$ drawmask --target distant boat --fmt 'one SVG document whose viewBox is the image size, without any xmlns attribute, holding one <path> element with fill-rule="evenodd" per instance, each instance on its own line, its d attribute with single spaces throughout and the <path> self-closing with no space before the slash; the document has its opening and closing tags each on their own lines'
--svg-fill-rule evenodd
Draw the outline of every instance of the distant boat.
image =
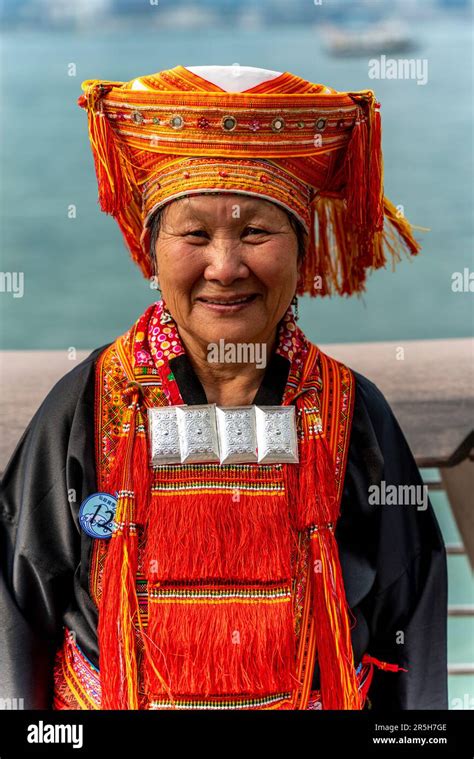
<svg viewBox="0 0 474 759">
<path fill-rule="evenodd" d="M 399 24 L 392 22 L 386 22 L 381 24 L 373 25 L 366 29 L 353 29 L 338 27 L 326 26 L 322 31 L 324 46 L 329 54 L 340 57 L 353 57 L 371 55 L 402 53 L 414 50 L 417 46 L 410 34 Z"/>
</svg>

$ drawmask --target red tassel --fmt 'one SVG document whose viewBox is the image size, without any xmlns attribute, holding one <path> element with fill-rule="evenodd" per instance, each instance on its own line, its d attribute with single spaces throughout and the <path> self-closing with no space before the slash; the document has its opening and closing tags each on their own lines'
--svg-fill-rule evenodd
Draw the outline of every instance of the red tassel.
<svg viewBox="0 0 474 759">
<path fill-rule="evenodd" d="M 332 262 L 329 232 L 328 207 L 324 199 L 317 197 L 313 202 L 311 210 L 311 218 L 312 228 L 315 229 L 317 222 L 317 241 L 314 233 L 311 242 L 314 258 L 307 261 L 308 271 L 308 277 L 311 283 L 310 294 L 323 296 L 330 294 L 335 283 Z M 315 281 L 317 277 L 321 277 L 317 282 L 317 287 Z"/>
<path fill-rule="evenodd" d="M 154 644 L 156 666 L 162 672 L 174 696 L 192 694 L 203 696 L 233 694 L 259 694 L 291 691 L 298 682 L 294 671 L 296 657 L 293 615 L 291 601 L 269 602 L 214 602 L 206 601 L 189 603 L 176 601 L 166 602 L 150 599 L 148 633 Z M 153 696 L 164 693 L 162 684 L 147 666 L 146 674 L 150 692 Z"/>
<path fill-rule="evenodd" d="M 107 115 L 103 100 L 113 86 L 117 86 L 122 83 L 110 83 L 106 85 L 95 80 L 83 83 L 86 94 L 79 97 L 77 103 L 87 110 L 89 133 L 98 185 L 98 197 L 101 209 L 115 217 L 133 259 L 140 267 L 145 277 L 149 278 L 152 274 L 151 263 L 147 248 L 141 244 L 140 239 L 143 229 L 143 222 L 141 213 L 142 197 L 135 171 L 130 154 L 125 143 L 117 135 Z"/>
<path fill-rule="evenodd" d="M 122 435 L 119 442 L 116 450 L 113 464 L 113 468 L 107 477 L 105 487 L 106 492 L 114 495 L 121 490 L 123 482 L 123 474 L 124 466 L 127 456 L 129 441 L 128 435 Z"/>
<path fill-rule="evenodd" d="M 308 405 L 314 401 L 309 395 L 303 395 L 300 404 L 304 438 L 300 443 L 300 461 L 298 466 L 286 464 L 286 481 L 290 494 L 290 502 L 295 512 L 297 530 L 310 529 L 313 594 L 313 611 L 315 622 L 318 658 L 321 675 L 321 691 L 325 709 L 361 709 L 361 702 L 354 665 L 349 621 L 350 611 L 347 602 L 334 531 L 339 513 L 339 506 L 336 492 L 334 463 L 325 437 L 320 428 L 321 422 L 319 410 Z"/>
<path fill-rule="evenodd" d="M 362 664 L 369 664 L 377 666 L 380 669 L 386 671 L 395 672 L 399 671 L 408 672 L 408 670 L 401 667 L 399 665 L 387 662 L 383 662 L 368 654 L 364 654 L 362 660 Z"/>
<path fill-rule="evenodd" d="M 135 518 L 137 523 L 142 524 L 146 521 L 150 497 L 151 475 L 152 470 L 150 465 L 147 438 L 147 418 L 139 406 L 136 411 L 136 420 L 137 430 L 135 434 L 134 446 L 132 463 L 134 472 L 134 490 L 136 511 Z M 113 495 L 122 489 L 124 468 L 129 454 L 129 435 L 122 435 L 115 454 L 113 468 L 106 481 L 106 491 Z"/>
<path fill-rule="evenodd" d="M 308 293 L 312 296 L 318 295 L 322 296 L 331 293 L 328 284 L 328 274 L 330 274 L 330 260 L 325 208 L 324 203 L 321 203 L 317 194 L 311 203 L 310 214 L 310 223 L 307 247 L 303 260 L 302 267 L 298 283 L 297 293 L 301 295 Z"/>
<path fill-rule="evenodd" d="M 311 537 L 311 556 L 313 564 L 313 610 L 315 621 L 318 658 L 321 680 L 321 692 L 324 709 L 361 710 L 361 700 L 354 665 L 349 620 L 349 610 L 346 599 L 341 567 L 339 562 L 337 545 L 332 529 L 323 524 Z"/>
<path fill-rule="evenodd" d="M 111 88 L 100 84 L 93 84 L 87 88 L 86 95 L 78 97 L 78 104 L 82 107 L 87 109 L 89 134 L 93 154 L 98 186 L 98 194 L 101 210 L 116 217 L 124 207 L 130 202 L 132 195 L 132 189 L 135 183 L 129 157 L 125 153 L 124 144 L 121 147 L 104 109 L 103 98 L 107 95 Z"/>
<path fill-rule="evenodd" d="M 387 228 L 385 234 L 385 242 L 394 259 L 399 248 L 404 248 L 412 255 L 417 255 L 421 248 L 420 244 L 417 242 L 413 236 L 412 228 L 408 221 L 403 216 L 398 213 L 396 208 L 388 198 L 384 198 L 384 212 L 387 223 Z"/>
<path fill-rule="evenodd" d="M 300 531 L 306 529 L 309 525 L 333 522 L 336 518 L 337 502 L 334 480 L 335 476 L 333 461 L 324 435 L 317 431 L 321 422 L 320 411 L 316 408 L 308 407 L 307 400 L 310 396 L 302 396 L 303 402 L 297 404 L 301 412 L 301 421 L 304 431 L 304 435 L 299 444 L 300 460 L 297 465 L 291 464 L 285 464 L 286 482 L 295 523 L 295 528 Z M 306 498 L 301 498 L 301 493 L 309 494 Z"/>
<path fill-rule="evenodd" d="M 129 635 L 129 631 L 122 623 L 123 618 L 128 612 L 123 603 L 123 596 L 132 596 L 134 583 L 132 577 L 134 569 L 136 570 L 136 550 L 132 547 L 135 542 L 129 535 L 116 534 L 112 536 L 107 556 L 102 595 L 99 611 L 98 638 L 99 637 L 101 689 L 102 696 L 101 709 L 129 710 L 137 707 L 131 690 L 137 682 L 137 665 L 134 639 Z M 132 544 L 128 550 L 128 559 L 131 571 L 123 574 L 123 559 L 126 543 Z M 131 678 L 127 679 L 127 671 L 131 673 Z"/>
<path fill-rule="evenodd" d="M 196 693 L 201 695 L 233 693 L 276 692 L 290 690 L 297 684 L 291 669 L 295 664 L 293 609 L 290 601 L 268 600 L 219 601 L 203 600 L 192 604 L 174 597 L 168 602 L 153 599 L 153 589 L 186 582 L 190 588 L 212 588 L 212 580 L 226 580 L 228 585 L 248 584 L 250 577 L 256 589 L 271 583 L 291 585 L 293 542 L 297 538 L 290 528 L 286 492 L 254 495 L 244 490 L 231 490 L 207 498 L 202 493 L 206 477 L 211 481 L 222 474 L 220 469 L 194 472 L 179 466 L 164 470 L 162 486 L 169 489 L 171 493 L 161 492 L 153 497 L 146 529 L 147 540 L 143 560 L 150 595 L 147 636 L 153 641 L 154 663 L 174 695 Z M 144 663 L 151 694 L 163 693 L 163 681 L 152 672 L 150 659 Z M 247 487 L 256 489 L 266 483 L 259 466 L 249 466 Z M 195 478 L 199 477 L 200 493 L 194 492 Z"/>
<path fill-rule="evenodd" d="M 143 561 L 146 574 L 150 582 L 181 579 L 192 580 L 209 577 L 260 580 L 276 580 L 291 577 L 291 536 L 288 527 L 288 504 L 284 495 L 250 495 L 243 491 L 238 494 L 238 500 L 233 500 L 232 492 L 213 493 L 212 498 L 206 499 L 202 494 L 203 482 L 201 478 L 201 494 L 193 493 L 191 481 L 188 490 L 167 494 L 162 492 L 153 496 L 145 530 L 147 538 Z M 166 472 L 166 487 L 173 488 L 173 472 Z"/>
<path fill-rule="evenodd" d="M 359 106 L 356 122 L 353 128 L 346 156 L 346 183 L 347 217 L 349 224 L 355 230 L 361 231 L 365 228 L 367 221 L 367 200 L 369 153 L 369 138 L 367 122 L 363 109 Z"/>
<path fill-rule="evenodd" d="M 140 389 L 135 383 L 129 383 L 123 395 L 129 402 L 125 422 L 128 430 L 115 461 L 115 474 L 110 479 L 113 488 L 121 478 L 115 518 L 118 527 L 111 537 L 104 568 L 102 594 L 99 607 L 98 633 L 102 700 L 100 708 L 124 710 L 138 709 L 138 672 L 134 618 L 138 609 L 138 601 L 136 593 L 136 575 L 138 567 L 138 540 L 135 522 L 135 509 L 133 485 L 134 478 L 133 474 L 136 434 L 136 413 Z"/>
<path fill-rule="evenodd" d="M 143 525 L 146 523 L 150 506 L 152 471 L 148 441 L 148 420 L 141 405 L 137 411 L 137 417 L 138 431 L 136 436 L 134 452 L 134 486 L 136 513 L 135 518 L 137 523 Z"/>
<path fill-rule="evenodd" d="M 395 664 L 380 661 L 377 659 L 365 653 L 362 658 L 362 669 L 358 677 L 358 678 L 361 683 L 360 692 L 362 703 L 361 709 L 365 707 L 368 698 L 368 694 L 373 680 L 375 666 L 380 669 L 393 672 L 402 671 L 407 672 L 408 670 L 402 668 Z"/>
<path fill-rule="evenodd" d="M 357 119 L 353 129 L 346 155 L 346 180 L 347 224 L 357 242 L 357 267 L 362 268 L 374 265 L 374 236 L 383 231 L 383 161 L 382 156 L 380 107 L 371 92 L 370 98 L 360 101 Z"/>
<path fill-rule="evenodd" d="M 310 213 L 310 225 L 307 251 L 303 260 L 303 267 L 302 278 L 304 283 L 303 292 L 307 291 L 312 295 L 315 291 L 315 278 L 319 275 L 322 279 L 324 274 L 320 266 L 316 236 L 316 217 L 314 204 L 313 200 Z"/>
<path fill-rule="evenodd" d="M 370 121 L 369 172 L 368 216 L 375 232 L 379 232 L 383 231 L 384 213 L 383 170 L 382 137 L 380 109 L 379 102 L 374 102 L 371 106 L 369 116 Z"/>
</svg>

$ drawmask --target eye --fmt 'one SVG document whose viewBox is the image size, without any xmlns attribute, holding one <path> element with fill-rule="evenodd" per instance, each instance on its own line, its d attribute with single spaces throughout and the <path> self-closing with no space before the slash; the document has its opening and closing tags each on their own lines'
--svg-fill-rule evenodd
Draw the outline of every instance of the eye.
<svg viewBox="0 0 474 759">
<path fill-rule="evenodd" d="M 202 239 L 207 239 L 208 235 L 206 231 L 201 229 L 195 229 L 184 233 L 183 236 L 186 237 L 192 236 L 193 237 L 198 237 Z"/>
<path fill-rule="evenodd" d="M 268 234 L 268 230 L 251 226 L 249 226 L 244 229 L 243 236 L 251 235 L 255 235 Z"/>
</svg>

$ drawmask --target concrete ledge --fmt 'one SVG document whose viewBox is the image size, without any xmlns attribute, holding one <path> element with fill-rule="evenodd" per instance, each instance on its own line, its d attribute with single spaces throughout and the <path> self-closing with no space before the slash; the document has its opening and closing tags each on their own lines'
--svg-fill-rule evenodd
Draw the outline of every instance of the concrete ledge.
<svg viewBox="0 0 474 759">
<path fill-rule="evenodd" d="M 34 351 L 0 351 L 0 473 L 3 471 L 21 435 L 44 398 L 59 379 L 90 354 L 89 350 L 77 351 L 75 360 L 70 359 L 66 350 Z"/>
<path fill-rule="evenodd" d="M 391 406 L 407 438 L 419 466 L 448 466 L 458 463 L 469 455 L 473 447 L 474 411 L 474 340 L 465 339 L 419 340 L 413 341 L 340 344 L 321 346 L 328 353 L 372 380 L 384 394 Z M 404 358 L 398 358 L 402 348 Z"/>
</svg>

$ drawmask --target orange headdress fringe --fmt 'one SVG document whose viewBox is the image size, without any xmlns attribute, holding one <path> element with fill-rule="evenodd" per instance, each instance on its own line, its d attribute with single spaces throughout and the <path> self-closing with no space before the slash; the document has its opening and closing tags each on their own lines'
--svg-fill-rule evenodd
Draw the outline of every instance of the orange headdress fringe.
<svg viewBox="0 0 474 759">
<path fill-rule="evenodd" d="M 145 276 L 150 277 L 152 273 L 149 257 L 143 255 L 143 250 L 137 230 L 141 230 L 143 223 L 141 209 L 141 194 L 137 184 L 137 177 L 131 156 L 125 143 L 119 140 L 104 111 L 103 99 L 113 87 L 121 83 L 97 82 L 87 88 L 87 93 L 78 98 L 78 104 L 87 110 L 89 137 L 93 156 L 98 188 L 98 201 L 102 211 L 115 218 L 123 235 L 125 243 L 129 249 L 133 260 L 141 267 Z"/>
<path fill-rule="evenodd" d="M 311 206 L 310 235 L 297 290 L 298 294 L 327 295 L 335 292 L 341 295 L 349 295 L 362 292 L 365 288 L 367 270 L 385 267 L 389 254 L 393 264 L 399 261 L 403 251 L 415 256 L 421 248 L 414 238 L 411 225 L 396 209 L 383 192 L 383 157 L 382 152 L 380 106 L 372 92 L 367 92 L 360 100 L 360 106 L 345 157 L 345 168 L 347 181 L 343 198 L 340 193 L 323 191 L 315 194 Z M 351 93 L 356 99 L 357 93 Z"/>
</svg>

